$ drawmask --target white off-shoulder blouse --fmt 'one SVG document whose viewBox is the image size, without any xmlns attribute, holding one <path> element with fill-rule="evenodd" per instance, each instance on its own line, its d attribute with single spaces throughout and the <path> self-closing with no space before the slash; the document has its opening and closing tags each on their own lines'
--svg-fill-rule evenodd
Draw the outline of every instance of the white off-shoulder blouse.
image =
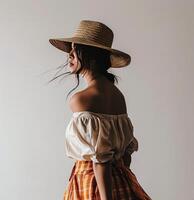
<svg viewBox="0 0 194 200">
<path fill-rule="evenodd" d="M 129 117 L 127 113 L 114 115 L 109 114 L 97 113 L 89 111 L 82 111 L 78 112 L 74 112 L 66 128 L 65 133 L 65 151 L 67 156 L 76 160 L 91 160 L 96 163 L 101 163 L 114 160 L 118 160 L 120 158 L 126 153 L 130 155 L 135 151 L 138 151 L 138 142 L 133 133 L 133 126 Z"/>
</svg>

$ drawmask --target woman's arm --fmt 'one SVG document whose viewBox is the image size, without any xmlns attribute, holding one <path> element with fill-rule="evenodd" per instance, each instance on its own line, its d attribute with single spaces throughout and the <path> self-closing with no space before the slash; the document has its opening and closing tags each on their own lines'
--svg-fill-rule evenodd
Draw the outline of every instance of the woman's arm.
<svg viewBox="0 0 194 200">
<path fill-rule="evenodd" d="M 93 168 L 99 191 L 101 199 L 102 200 L 112 200 L 112 177 L 111 162 L 101 163 L 94 163 L 93 161 Z"/>
</svg>

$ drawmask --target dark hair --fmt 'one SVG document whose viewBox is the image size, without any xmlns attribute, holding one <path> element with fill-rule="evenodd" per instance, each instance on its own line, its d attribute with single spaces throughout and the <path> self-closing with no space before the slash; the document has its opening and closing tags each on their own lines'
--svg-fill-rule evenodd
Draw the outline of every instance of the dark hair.
<svg viewBox="0 0 194 200">
<path fill-rule="evenodd" d="M 84 74 L 87 69 L 93 70 L 94 74 L 100 74 L 104 76 L 110 81 L 113 83 L 118 83 L 118 81 L 117 76 L 107 71 L 111 64 L 110 56 L 110 52 L 108 50 L 95 47 L 92 46 L 79 44 L 75 43 L 74 45 L 76 53 L 81 65 L 80 69 L 77 71 L 76 71 L 75 75 L 77 79 L 77 85 L 68 93 L 67 98 L 69 94 L 78 87 L 80 81 L 79 79 L 80 71 L 84 70 L 83 71 Z M 68 75 L 75 74 L 69 71 L 67 72 L 66 72 L 54 77 L 54 78 L 49 81 L 50 82 L 61 76 L 66 74 Z M 58 69 L 59 67 L 59 71 L 57 71 L 55 75 L 60 71 L 66 66 L 68 65 L 69 58 L 67 58 L 66 63 L 63 65 L 56 68 Z M 71 51 L 71 42 L 69 48 Z"/>
</svg>

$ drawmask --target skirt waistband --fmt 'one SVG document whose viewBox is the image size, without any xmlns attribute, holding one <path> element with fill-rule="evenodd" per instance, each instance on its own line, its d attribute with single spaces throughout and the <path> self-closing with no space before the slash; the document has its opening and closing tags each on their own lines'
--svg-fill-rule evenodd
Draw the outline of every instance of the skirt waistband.
<svg viewBox="0 0 194 200">
<path fill-rule="evenodd" d="M 91 161 L 81 160 L 76 160 L 71 173 L 69 180 L 70 180 L 73 174 L 84 174 L 93 173 L 93 161 L 89 160 Z M 125 167 L 124 162 L 122 158 L 118 159 L 120 160 L 112 160 L 111 163 L 113 167 L 120 168 L 126 168 L 126 165 Z"/>
</svg>

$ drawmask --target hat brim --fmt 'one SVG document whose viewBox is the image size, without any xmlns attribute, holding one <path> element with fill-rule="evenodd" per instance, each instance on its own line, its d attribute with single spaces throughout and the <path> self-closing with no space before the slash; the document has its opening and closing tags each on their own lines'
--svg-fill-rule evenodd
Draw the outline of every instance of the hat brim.
<svg viewBox="0 0 194 200">
<path fill-rule="evenodd" d="M 81 44 L 92 46 L 108 50 L 110 53 L 111 66 L 109 67 L 118 68 L 124 67 L 129 65 L 131 61 L 131 56 L 128 54 L 123 52 L 116 49 L 111 48 L 103 45 L 101 45 L 92 41 L 84 40 L 84 38 L 72 37 L 68 38 L 53 38 L 49 39 L 49 42 L 55 47 L 65 52 L 69 53 L 71 50 L 71 44 L 72 42 L 76 43 Z"/>
</svg>

